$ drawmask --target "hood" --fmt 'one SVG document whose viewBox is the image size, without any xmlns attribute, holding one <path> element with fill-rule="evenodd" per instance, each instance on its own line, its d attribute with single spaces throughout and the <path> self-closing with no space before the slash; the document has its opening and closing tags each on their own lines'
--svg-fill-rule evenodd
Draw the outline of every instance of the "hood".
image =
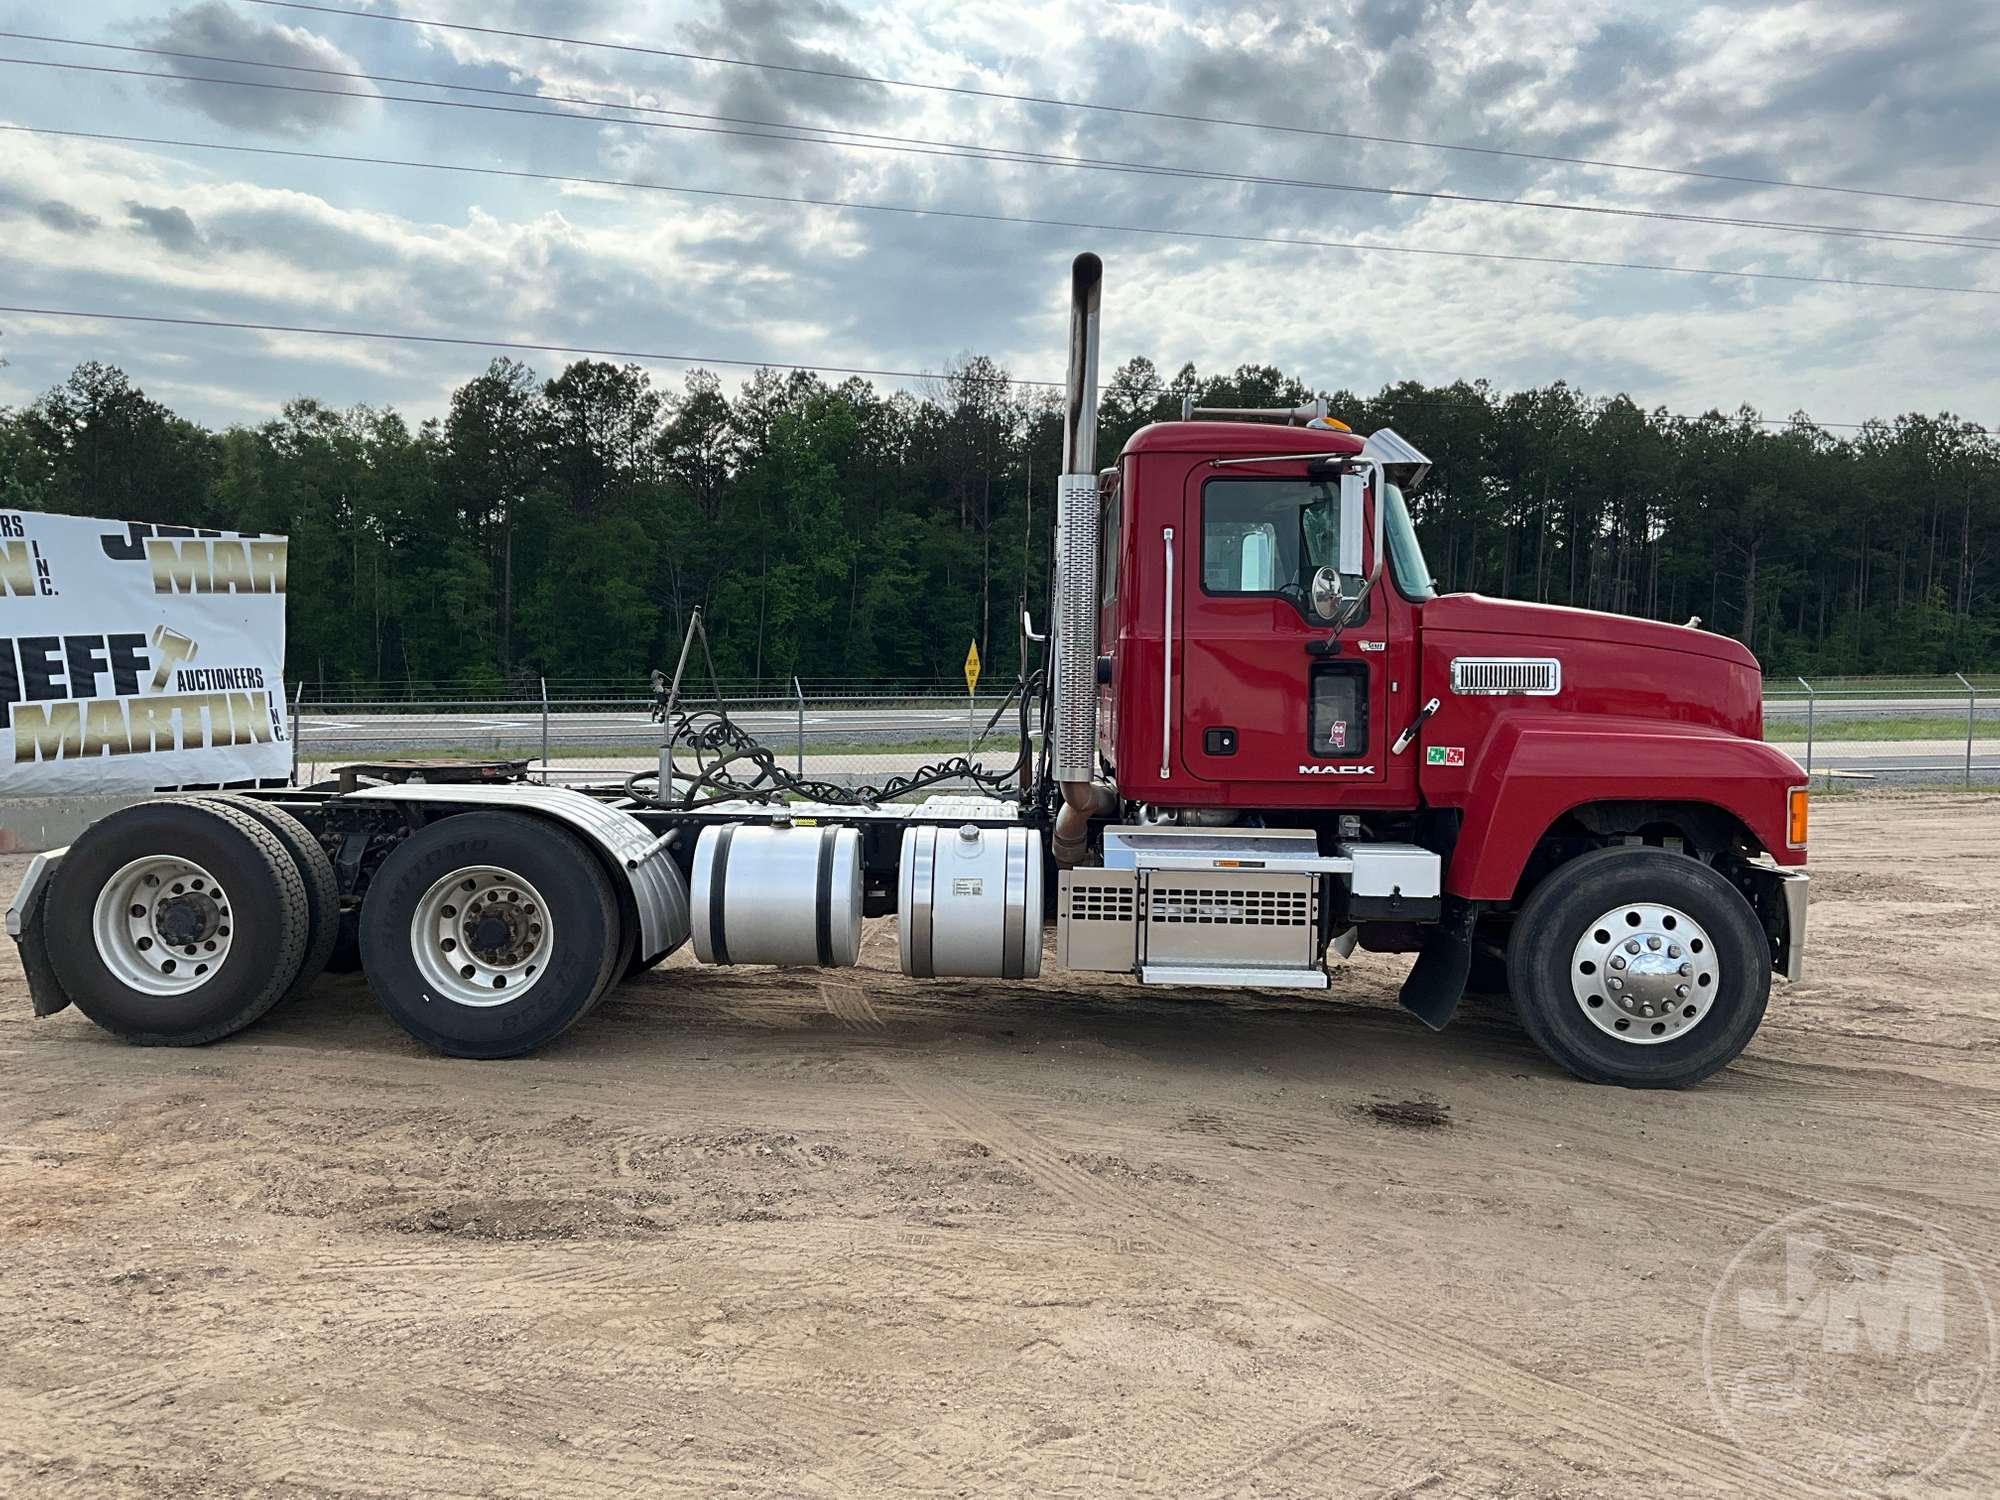
<svg viewBox="0 0 2000 1500">
<path fill-rule="evenodd" d="M 1422 605 L 1424 628 L 1567 640 L 1585 640 L 1619 646 L 1669 650 L 1711 659 L 1756 672 L 1762 671 L 1753 653 L 1736 639 L 1705 630 L 1604 612 L 1554 605 L 1492 598 L 1472 593 L 1442 595 Z"/>
</svg>

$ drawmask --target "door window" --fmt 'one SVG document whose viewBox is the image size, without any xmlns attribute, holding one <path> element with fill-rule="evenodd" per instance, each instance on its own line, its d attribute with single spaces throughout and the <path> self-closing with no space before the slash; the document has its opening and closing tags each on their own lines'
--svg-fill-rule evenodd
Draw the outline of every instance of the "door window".
<svg viewBox="0 0 2000 1500">
<path fill-rule="evenodd" d="M 1211 595 L 1278 595 L 1305 611 L 1311 580 L 1321 566 L 1352 574 L 1361 573 L 1360 559 L 1344 560 L 1339 557 L 1339 496 L 1337 483 L 1302 479 L 1232 478 L 1211 480 L 1202 489 L 1202 588 Z"/>
</svg>

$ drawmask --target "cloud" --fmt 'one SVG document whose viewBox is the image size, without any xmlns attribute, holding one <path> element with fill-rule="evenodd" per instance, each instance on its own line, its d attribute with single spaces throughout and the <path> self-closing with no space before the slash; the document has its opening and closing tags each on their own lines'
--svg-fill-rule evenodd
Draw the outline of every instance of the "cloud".
<svg viewBox="0 0 2000 1500">
<path fill-rule="evenodd" d="M 924 370 L 958 351 L 987 352 L 1024 377 L 1060 374 L 1067 257 L 1089 247 L 1108 258 L 1105 368 L 1133 354 L 1209 370 L 1268 360 L 1331 388 L 1488 375 L 1509 388 L 1562 378 L 1688 409 L 1759 399 L 1837 419 L 1947 404 L 1991 418 L 2000 390 L 1975 300 L 1935 297 L 855 213 L 259 158 L 20 138 L 0 155 L 0 234 L 25 302 Z M 1640 0 L 1595 7 L 1553 0 L 1339 0 L 1308 15 L 1279 15 L 1263 0 L 1216 0 L 1198 9 L 1141 0 L 702 0 L 593 0 L 561 12 L 535 0 L 428 0 L 438 17 L 817 68 L 1291 125 L 1983 197 L 2000 162 L 2000 9 L 1987 0 L 1939 0 L 1893 13 L 1860 0 L 1683 0 L 1670 27 Z M 360 105 L 170 85 L 192 107 L 255 104 L 230 123 L 299 134 L 367 110 L 367 154 L 1048 218 L 1461 250 L 1734 267 L 1812 275 L 1999 285 L 2000 261 L 1970 253 L 1260 185 L 818 147 L 773 147 L 688 132 Z M 1286 177 L 1699 211 L 1711 192 L 1747 216 L 2000 232 L 2000 215 L 1100 113 L 466 33 L 324 21 L 373 71 L 952 140 Z M 112 358 L 152 382 L 167 358 L 197 414 L 267 412 L 296 392 L 435 412 L 484 351 L 82 324 L 23 330 L 8 380 L 45 386 L 81 357 Z M 182 8 L 161 31 L 187 50 L 354 67 L 328 40 L 205 4 Z M 88 99 L 111 129 L 161 135 L 155 102 L 92 83 Z"/>
<path fill-rule="evenodd" d="M 201 248 L 204 242 L 202 234 L 192 217 L 183 209 L 176 206 L 156 207 L 129 200 L 125 206 L 132 226 L 170 250 L 183 253 Z"/>
<path fill-rule="evenodd" d="M 300 27 L 266 23 L 234 11 L 221 0 L 204 0 L 172 13 L 164 23 L 143 34 L 148 45 L 171 50 L 303 68 L 363 71 L 349 55 L 321 36 Z M 325 125 L 351 123 L 366 106 L 363 101 L 312 94 L 190 83 L 172 88 L 173 96 L 191 108 L 229 126 L 273 134 L 304 136 Z M 281 73 L 185 58 L 167 58 L 163 66 L 184 77 L 228 77 L 338 89 L 363 95 L 377 92 L 366 82 Z"/>
<path fill-rule="evenodd" d="M 56 199 L 47 199 L 34 206 L 35 217 L 50 228 L 62 233 L 75 234 L 85 233 L 98 227 L 100 221 L 96 216 Z"/>
<path fill-rule="evenodd" d="M 856 37 L 863 31 L 858 16 L 834 0 L 727 0 L 716 7 L 716 20 L 684 24 L 680 33 L 690 48 L 706 53 L 823 72 L 866 73 L 873 70 L 843 52 L 800 40 L 801 35 L 817 34 Z M 887 106 L 889 90 L 879 85 L 815 76 L 815 72 L 782 73 L 760 69 L 720 66 L 719 113 L 754 119 L 857 123 L 877 118 Z"/>
</svg>

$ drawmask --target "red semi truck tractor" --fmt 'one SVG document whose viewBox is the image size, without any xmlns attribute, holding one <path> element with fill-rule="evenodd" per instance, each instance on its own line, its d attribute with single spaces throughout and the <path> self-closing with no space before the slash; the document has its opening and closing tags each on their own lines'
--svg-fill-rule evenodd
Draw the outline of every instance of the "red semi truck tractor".
<svg viewBox="0 0 2000 1500">
<path fill-rule="evenodd" d="M 865 916 L 897 915 L 902 970 L 913 977 L 1036 978 L 1052 924 L 1055 964 L 1156 985 L 1324 989 L 1354 947 L 1415 953 L 1401 999 L 1429 1027 L 1445 1026 L 1468 988 L 1509 992 L 1525 1029 L 1551 1058 L 1583 1079 L 1637 1086 L 1686 1086 L 1722 1068 L 1748 1044 L 1765 1012 L 1773 972 L 1799 978 L 1806 916 L 1806 796 L 1797 764 L 1761 741 L 1760 668 L 1740 643 L 1696 628 L 1436 591 L 1404 502 L 1430 464 L 1394 431 L 1359 438 L 1320 409 L 1197 411 L 1144 428 L 1101 470 L 1094 455 L 1100 262 L 1086 254 L 1073 267 L 1068 404 L 1049 628 L 1023 687 L 1019 763 L 967 792 L 916 797 L 925 777 L 855 796 L 785 775 L 726 719 L 672 714 L 658 772 L 606 787 L 422 784 L 159 798 L 100 819 L 68 849 L 37 857 L 9 912 L 39 1014 L 74 1004 L 99 1024 L 140 1044 L 201 1044 L 234 1032 L 313 980 L 346 925 L 377 1000 L 408 1031 L 448 1054 L 484 1059 L 528 1052 L 583 1017 L 609 987 L 689 943 L 702 964 L 854 965 Z"/>
</svg>

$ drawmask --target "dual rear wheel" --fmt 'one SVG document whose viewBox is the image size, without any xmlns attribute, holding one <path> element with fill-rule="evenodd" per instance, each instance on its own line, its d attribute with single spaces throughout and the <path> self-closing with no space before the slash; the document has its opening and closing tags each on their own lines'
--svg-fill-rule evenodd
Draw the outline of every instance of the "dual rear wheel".
<svg viewBox="0 0 2000 1500">
<path fill-rule="evenodd" d="M 636 924 L 625 920 L 608 873 L 581 838 L 540 820 L 502 812 L 471 812 L 440 819 L 406 838 L 382 862 L 358 917 L 342 913 L 334 868 L 316 837 L 286 810 L 249 798 L 167 797 L 122 810 L 94 823 L 61 860 L 41 907 L 39 940 L 61 992 L 96 1024 L 137 1045 L 190 1046 L 230 1036 L 305 989 L 325 969 L 345 926 L 354 929 L 372 990 L 386 1012 L 420 1040 L 452 1056 L 511 1057 L 543 1045 L 587 1013 L 632 962 Z"/>
<path fill-rule="evenodd" d="M 101 1027 L 139 1045 L 196 1045 L 231 1035 L 308 986 L 320 972 L 337 933 L 338 892 L 330 861 L 308 830 L 286 811 L 242 797 L 166 798 L 129 807 L 96 823 L 72 846 L 56 870 L 43 912 L 43 938 L 54 977 L 69 1000 Z"/>
<path fill-rule="evenodd" d="M 437 821 L 406 839 L 381 863 L 362 909 L 359 932 L 362 964 L 379 1004 L 412 1035 L 449 1055 L 477 1058 L 509 1057 L 532 1051 L 580 1020 L 626 970 L 628 929 L 609 876 L 581 839 L 561 827 L 508 812 L 468 812 Z"/>
</svg>

